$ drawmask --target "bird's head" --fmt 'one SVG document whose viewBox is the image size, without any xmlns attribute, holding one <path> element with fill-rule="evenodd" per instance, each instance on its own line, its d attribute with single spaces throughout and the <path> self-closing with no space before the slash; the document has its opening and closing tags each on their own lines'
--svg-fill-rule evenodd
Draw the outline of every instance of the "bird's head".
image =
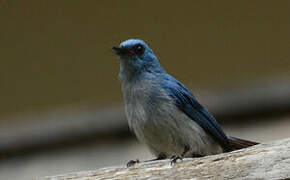
<svg viewBox="0 0 290 180">
<path fill-rule="evenodd" d="M 157 58 L 156 57 L 153 52 L 150 48 L 144 41 L 137 39 L 130 39 L 123 42 L 118 46 L 113 46 L 113 50 L 120 60 L 121 68 L 120 76 L 121 75 L 122 77 L 122 74 L 129 76 L 135 76 L 142 73 L 143 72 L 159 72 L 163 71 L 163 69 L 160 65 Z"/>
</svg>

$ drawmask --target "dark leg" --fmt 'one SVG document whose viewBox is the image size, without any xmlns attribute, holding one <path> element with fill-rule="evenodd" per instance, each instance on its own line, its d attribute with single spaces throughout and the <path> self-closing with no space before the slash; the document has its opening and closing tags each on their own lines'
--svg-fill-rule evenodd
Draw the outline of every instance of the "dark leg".
<svg viewBox="0 0 290 180">
<path fill-rule="evenodd" d="M 127 163 L 127 167 L 129 167 L 133 166 L 137 163 L 140 163 L 139 159 L 135 159 L 137 160 L 131 160 Z"/>
<path fill-rule="evenodd" d="M 166 155 L 164 153 L 160 153 L 157 157 L 157 158 L 149 160 L 144 161 L 147 162 L 159 160 L 166 159 Z M 139 163 L 141 162 L 137 159 L 135 160 L 131 160 L 127 163 L 127 167 L 130 167 L 136 165 L 134 164 Z"/>
<path fill-rule="evenodd" d="M 183 152 L 181 156 L 184 157 L 186 153 L 190 150 L 190 147 L 187 145 L 186 145 Z"/>
<path fill-rule="evenodd" d="M 184 161 L 183 160 L 183 158 L 190 149 L 191 148 L 187 145 L 186 145 L 182 154 L 180 155 L 182 156 L 177 155 L 173 155 L 171 158 L 171 165 L 174 165 L 177 161 L 178 160 Z"/>
</svg>

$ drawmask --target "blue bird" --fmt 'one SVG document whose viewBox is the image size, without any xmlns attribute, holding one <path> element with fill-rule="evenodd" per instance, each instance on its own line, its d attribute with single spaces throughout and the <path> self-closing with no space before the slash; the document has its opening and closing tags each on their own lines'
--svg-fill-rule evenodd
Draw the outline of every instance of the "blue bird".
<svg viewBox="0 0 290 180">
<path fill-rule="evenodd" d="M 258 143 L 227 136 L 224 132 L 216 120 L 196 99 L 187 87 L 166 72 L 151 49 L 144 41 L 137 39 L 130 39 L 123 42 L 118 46 L 113 47 L 114 52 L 116 53 L 120 61 L 120 71 L 119 76 L 121 83 L 125 104 L 125 109 L 128 122 L 130 128 L 141 142 L 148 146 L 151 152 L 156 156 L 156 160 L 161 159 L 171 158 L 171 163 L 175 163 L 179 159 L 186 157 L 199 157 L 227 152 L 251 146 Z M 126 165 L 130 166 L 139 161 L 131 161 Z"/>
</svg>

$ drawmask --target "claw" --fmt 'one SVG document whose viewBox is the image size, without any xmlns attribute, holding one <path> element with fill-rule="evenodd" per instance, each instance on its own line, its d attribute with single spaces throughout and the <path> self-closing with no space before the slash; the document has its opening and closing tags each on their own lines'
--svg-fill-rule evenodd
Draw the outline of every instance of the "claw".
<svg viewBox="0 0 290 180">
<path fill-rule="evenodd" d="M 170 159 L 171 159 L 171 163 L 169 164 L 174 165 L 179 159 L 182 163 L 183 159 L 181 156 L 180 156 L 173 155 Z"/>
<path fill-rule="evenodd" d="M 141 162 L 137 159 L 135 160 L 131 160 L 127 163 L 127 167 L 131 167 L 138 163 L 139 163 Z"/>
</svg>

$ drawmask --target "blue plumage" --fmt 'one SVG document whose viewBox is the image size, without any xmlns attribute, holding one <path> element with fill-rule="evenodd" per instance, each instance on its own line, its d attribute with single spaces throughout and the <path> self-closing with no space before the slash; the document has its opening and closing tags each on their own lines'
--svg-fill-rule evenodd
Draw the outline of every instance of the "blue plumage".
<svg viewBox="0 0 290 180">
<path fill-rule="evenodd" d="M 198 102 L 189 90 L 181 83 L 166 72 L 160 64 L 157 58 L 149 47 L 144 41 L 136 39 L 131 39 L 121 43 L 119 47 L 113 47 L 113 49 L 118 56 L 120 61 L 120 77 L 125 103 L 126 114 L 130 128 L 133 130 L 139 140 L 148 146 L 152 153 L 156 155 L 159 159 L 173 156 L 190 157 L 202 156 L 226 152 L 256 144 L 252 142 L 226 136 L 214 117 L 201 105 Z"/>
<path fill-rule="evenodd" d="M 199 103 L 188 89 L 181 83 L 171 76 L 167 74 L 166 78 L 167 80 L 161 86 L 165 89 L 169 96 L 173 98 L 177 107 L 188 116 L 198 124 L 217 141 L 221 144 L 226 151 L 230 150 L 231 148 L 229 146 L 227 137 L 214 117 L 202 106 Z"/>
</svg>

